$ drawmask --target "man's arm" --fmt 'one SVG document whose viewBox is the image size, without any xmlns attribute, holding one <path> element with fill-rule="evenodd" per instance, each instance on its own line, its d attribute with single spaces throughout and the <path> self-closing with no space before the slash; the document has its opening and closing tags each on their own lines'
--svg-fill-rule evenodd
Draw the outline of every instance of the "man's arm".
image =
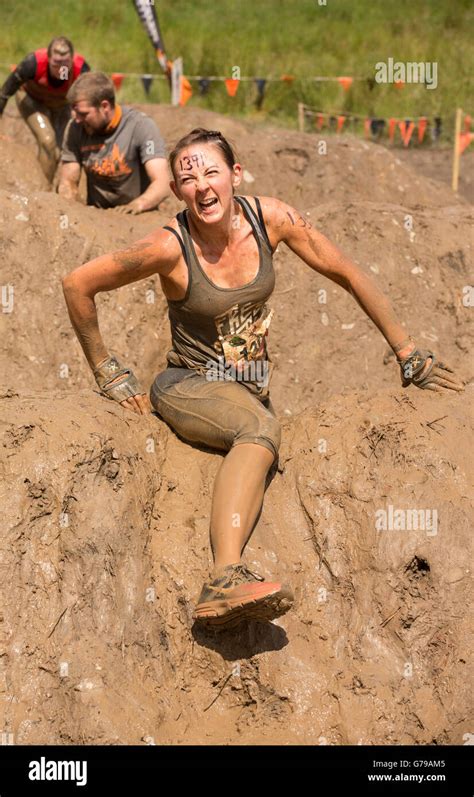
<svg viewBox="0 0 474 797">
<path fill-rule="evenodd" d="M 57 188 L 58 194 L 68 199 L 77 199 L 81 170 L 80 164 L 76 162 L 62 162 L 60 165 L 58 186 Z"/>
<path fill-rule="evenodd" d="M 6 80 L 0 90 L 0 117 L 9 98 L 14 95 L 25 81 L 34 79 L 36 71 L 36 57 L 34 53 L 29 53 L 15 68 Z"/>
<path fill-rule="evenodd" d="M 145 211 L 154 209 L 170 194 L 169 185 L 169 176 L 167 160 L 161 157 L 149 160 L 143 165 L 150 180 L 150 184 L 144 193 L 128 204 L 116 207 L 116 210 L 123 213 L 129 213 L 138 214 Z"/>
<path fill-rule="evenodd" d="M 80 132 L 73 119 L 70 119 L 65 130 L 63 140 L 61 154 L 61 161 L 59 169 L 57 190 L 59 194 L 69 199 L 77 199 L 81 170 L 81 157 L 78 138 Z"/>
<path fill-rule="evenodd" d="M 404 361 L 418 349 L 396 317 L 389 300 L 379 289 L 373 280 L 366 274 L 335 245 L 314 229 L 308 220 L 292 207 L 274 198 L 262 198 L 262 210 L 270 223 L 272 243 L 276 246 L 281 240 L 310 267 L 338 284 L 351 294 L 360 306 L 381 332 L 396 355 L 399 362 Z M 463 384 L 437 371 L 441 368 L 452 373 L 450 369 L 438 363 L 432 381 L 434 385 L 456 390 L 463 390 Z M 434 365 L 433 358 L 428 357 L 420 377 L 428 376 Z"/>
</svg>

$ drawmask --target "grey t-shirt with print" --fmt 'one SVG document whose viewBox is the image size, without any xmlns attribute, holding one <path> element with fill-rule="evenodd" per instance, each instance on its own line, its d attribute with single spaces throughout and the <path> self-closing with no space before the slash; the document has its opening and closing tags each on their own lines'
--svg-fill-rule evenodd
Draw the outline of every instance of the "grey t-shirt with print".
<svg viewBox="0 0 474 797">
<path fill-rule="evenodd" d="M 166 157 L 165 144 L 157 126 L 151 118 L 142 112 L 125 106 L 121 106 L 122 115 L 118 124 L 110 133 L 103 135 L 98 134 L 88 135 L 81 125 L 71 120 L 66 128 L 61 156 L 61 161 L 65 163 L 77 162 L 84 168 L 87 178 L 87 204 L 103 208 L 107 208 L 127 204 L 142 194 L 150 183 L 144 164 L 149 160 Z"/>
</svg>

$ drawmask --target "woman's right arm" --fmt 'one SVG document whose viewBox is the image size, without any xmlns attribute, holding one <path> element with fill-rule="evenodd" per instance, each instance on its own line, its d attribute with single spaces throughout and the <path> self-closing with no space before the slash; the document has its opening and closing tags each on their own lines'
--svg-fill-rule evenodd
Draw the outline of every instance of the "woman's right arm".
<svg viewBox="0 0 474 797">
<path fill-rule="evenodd" d="M 177 264 L 181 255 L 181 250 L 175 235 L 161 228 L 159 230 L 133 244 L 128 248 L 98 257 L 80 266 L 64 277 L 62 281 L 64 294 L 71 322 L 90 367 L 93 371 L 109 354 L 100 334 L 95 298 L 96 294 L 103 291 L 109 291 L 146 278 L 157 273 L 163 276 L 169 276 Z M 128 407 L 134 409 L 135 402 L 129 400 Z"/>
</svg>

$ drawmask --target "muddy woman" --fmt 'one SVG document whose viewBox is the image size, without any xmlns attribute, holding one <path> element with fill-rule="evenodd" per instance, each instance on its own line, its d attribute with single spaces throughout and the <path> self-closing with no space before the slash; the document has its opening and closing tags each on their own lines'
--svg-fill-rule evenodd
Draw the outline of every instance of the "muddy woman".
<svg viewBox="0 0 474 797">
<path fill-rule="evenodd" d="M 279 243 L 283 242 L 308 266 L 348 291 L 384 336 L 400 364 L 402 384 L 440 392 L 464 388 L 451 369 L 437 360 L 433 352 L 420 350 L 393 313 L 390 303 L 370 278 L 292 207 L 276 198 L 235 195 L 244 171 L 222 133 L 198 128 L 179 140 L 170 156 L 171 189 L 186 207 L 165 225 L 124 250 L 104 255 L 78 267 L 62 280 L 71 321 L 100 390 L 127 409 L 140 414 L 155 412 L 183 440 L 226 451 L 214 482 L 210 518 L 210 537 L 214 567 L 208 574 L 194 610 L 194 619 L 206 625 L 230 627 L 243 619 L 271 620 L 285 613 L 293 604 L 292 588 L 277 581 L 270 582 L 246 567 L 240 558 L 260 514 L 269 472 L 277 461 L 282 432 L 270 398 L 271 363 L 267 343 L 273 311 L 268 304 L 276 282 L 271 258 Z M 172 345 L 166 356 L 168 367 L 156 376 L 148 396 L 131 370 L 108 352 L 99 330 L 95 294 L 148 278 L 157 273 L 168 304 Z"/>
</svg>

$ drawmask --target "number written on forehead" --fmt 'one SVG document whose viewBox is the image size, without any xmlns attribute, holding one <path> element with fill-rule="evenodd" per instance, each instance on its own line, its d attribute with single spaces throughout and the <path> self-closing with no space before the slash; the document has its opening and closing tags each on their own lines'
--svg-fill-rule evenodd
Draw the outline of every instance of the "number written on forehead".
<svg viewBox="0 0 474 797">
<path fill-rule="evenodd" d="M 184 156 L 179 162 L 180 168 L 183 170 L 192 170 L 193 165 L 200 166 L 204 166 L 204 157 L 202 153 L 198 152 L 192 156 Z"/>
</svg>

